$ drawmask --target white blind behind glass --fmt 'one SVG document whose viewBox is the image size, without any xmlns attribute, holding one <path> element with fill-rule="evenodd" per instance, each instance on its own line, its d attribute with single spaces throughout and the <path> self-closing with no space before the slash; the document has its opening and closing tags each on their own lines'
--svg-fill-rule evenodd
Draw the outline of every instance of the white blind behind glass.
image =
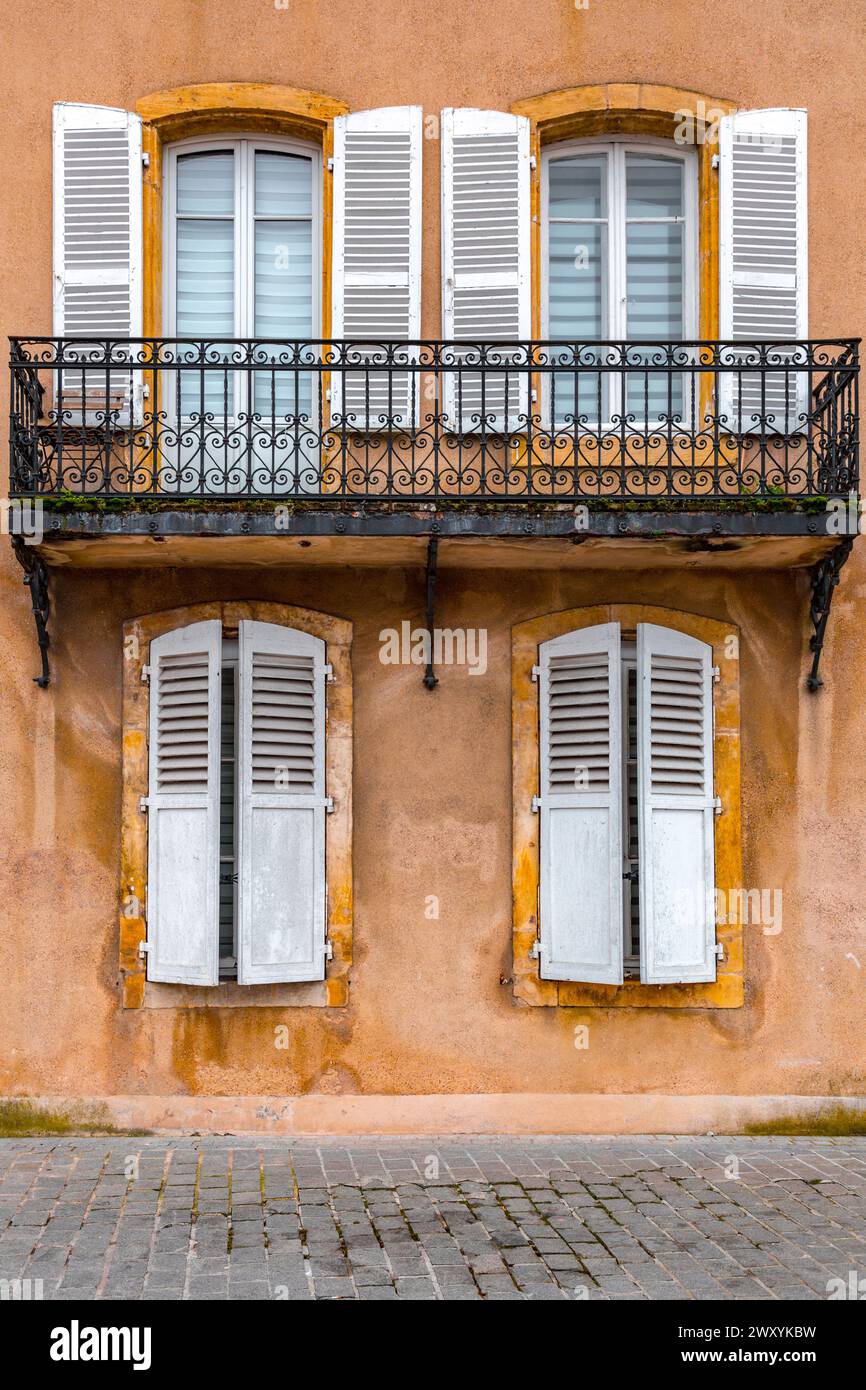
<svg viewBox="0 0 866 1390">
<path fill-rule="evenodd" d="M 235 336 L 234 210 L 235 206 L 235 158 L 231 150 L 181 155 L 177 161 L 176 288 L 176 334 L 181 338 L 216 340 Z M 179 374 L 180 414 L 186 418 L 205 413 L 220 417 L 232 409 L 230 375 L 211 371 L 189 372 Z M 213 358 L 220 342 L 208 342 L 207 357 Z M 194 349 L 191 343 L 180 350 L 191 355 Z"/>
<path fill-rule="evenodd" d="M 312 161 L 307 157 L 256 150 L 254 205 L 255 235 L 254 258 L 254 337 L 288 341 L 309 339 L 312 335 L 313 315 L 312 212 Z M 255 410 L 266 418 L 309 414 L 311 405 L 311 374 L 280 373 L 256 374 Z"/>
</svg>

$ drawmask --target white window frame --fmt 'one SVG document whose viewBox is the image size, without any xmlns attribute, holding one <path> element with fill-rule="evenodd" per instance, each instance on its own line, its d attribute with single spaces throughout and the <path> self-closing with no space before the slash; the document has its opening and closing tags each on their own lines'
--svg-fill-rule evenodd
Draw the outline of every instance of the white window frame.
<svg viewBox="0 0 866 1390">
<path fill-rule="evenodd" d="M 657 154 L 680 162 L 684 169 L 684 211 L 681 219 L 645 219 L 654 222 L 680 222 L 684 228 L 683 341 L 698 338 L 699 308 L 698 170 L 697 150 L 673 146 L 670 141 L 644 136 L 612 136 L 602 140 L 576 140 L 549 145 L 542 150 L 541 205 L 541 335 L 543 340 L 549 339 L 549 275 L 550 249 L 549 174 L 550 164 L 560 159 L 578 156 L 604 155 L 607 159 L 607 217 L 594 219 L 558 219 L 578 226 L 582 223 L 606 224 L 608 228 L 607 289 L 608 332 L 601 342 L 627 341 L 626 228 L 626 155 L 631 154 Z M 605 380 L 605 419 L 599 428 L 611 429 L 611 401 L 616 377 L 612 372 Z M 546 372 L 543 377 L 543 407 L 545 420 L 550 414 L 548 378 Z M 689 428 L 684 402 L 683 426 Z"/>
<path fill-rule="evenodd" d="M 180 156 L 198 153 L 232 152 L 235 158 L 234 241 L 234 338 L 254 339 L 255 223 L 260 220 L 288 221 L 309 219 L 282 215 L 256 215 L 254 211 L 254 189 L 255 152 L 264 151 L 301 156 L 311 161 L 311 259 L 313 270 L 311 339 L 318 339 L 321 334 L 323 252 L 322 181 L 322 150 L 312 143 L 287 138 L 255 135 L 252 131 L 225 138 L 217 136 L 179 141 L 168 146 L 165 153 L 163 245 L 163 320 L 165 337 L 177 337 L 176 316 L 176 274 L 177 164 Z M 236 419 L 236 404 L 242 397 L 240 378 L 249 373 L 236 373 L 233 385 L 233 410 L 229 421 Z M 189 214 L 192 221 L 207 218 L 208 214 Z M 211 214 L 212 220 L 229 220 L 223 215 Z"/>
</svg>

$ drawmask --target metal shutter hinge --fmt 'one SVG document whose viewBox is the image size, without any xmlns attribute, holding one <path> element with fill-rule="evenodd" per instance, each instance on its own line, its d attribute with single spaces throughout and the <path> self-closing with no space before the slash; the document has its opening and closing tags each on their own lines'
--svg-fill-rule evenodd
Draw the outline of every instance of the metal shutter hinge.
<svg viewBox="0 0 866 1390">
<path fill-rule="evenodd" d="M 713 682 L 718 683 L 720 680 L 720 668 L 717 666 L 711 666 L 711 673 Z"/>
<path fill-rule="evenodd" d="M 328 157 L 327 162 L 327 168 L 329 172 L 333 172 L 334 168 L 334 157 Z"/>
<path fill-rule="evenodd" d="M 537 167 L 537 158 L 534 154 L 530 154 L 529 159 L 529 165 L 530 169 L 535 170 Z"/>
<path fill-rule="evenodd" d="M 714 813 L 718 816 L 722 814 L 723 810 L 721 797 L 718 796 L 713 799 L 713 805 Z"/>
<path fill-rule="evenodd" d="M 540 940 L 536 939 L 533 943 L 530 949 L 530 957 L 533 959 L 540 959 L 543 948 Z"/>
<path fill-rule="evenodd" d="M 142 666 L 141 677 L 142 683 L 149 683 L 151 672 L 151 666 L 147 664 Z"/>
<path fill-rule="evenodd" d="M 333 798 L 330 797 L 326 798 L 324 803 L 325 809 L 327 814 L 333 814 L 335 809 L 334 804 Z"/>
<path fill-rule="evenodd" d="M 714 950 L 714 954 L 719 961 L 724 961 L 725 957 L 725 947 L 723 943 L 716 943 Z"/>
<path fill-rule="evenodd" d="M 328 962 L 333 960 L 333 947 L 331 941 L 326 937 L 324 950 L 325 954 L 325 958 Z"/>
<path fill-rule="evenodd" d="M 533 682 L 537 682 L 540 679 L 541 669 L 539 665 L 533 665 L 531 669 L 531 678 Z"/>
<path fill-rule="evenodd" d="M 140 958 L 146 958 L 147 954 L 151 951 L 152 945 L 149 941 L 143 940 L 139 943 L 138 953 Z"/>
<path fill-rule="evenodd" d="M 148 810 L 149 804 L 149 798 L 142 796 L 139 799 L 139 812 L 144 813 Z"/>
<path fill-rule="evenodd" d="M 141 155 L 141 163 L 144 168 L 149 168 L 151 163 L 150 156 L 149 152 L 144 151 Z"/>
<path fill-rule="evenodd" d="M 533 796 L 531 806 L 531 810 L 533 814 L 537 814 L 541 808 L 541 798 L 538 796 Z"/>
<path fill-rule="evenodd" d="M 718 153 L 713 154 L 711 163 L 713 169 L 718 169 L 720 166 L 720 157 Z"/>
<path fill-rule="evenodd" d="M 327 682 L 334 682 L 335 678 L 333 672 L 333 668 L 331 664 L 325 664 L 322 669 L 324 677 Z"/>
</svg>

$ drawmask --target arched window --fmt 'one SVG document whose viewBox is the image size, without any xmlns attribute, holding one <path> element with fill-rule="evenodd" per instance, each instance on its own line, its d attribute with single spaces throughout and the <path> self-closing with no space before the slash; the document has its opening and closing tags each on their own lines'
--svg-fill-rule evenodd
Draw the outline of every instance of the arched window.
<svg viewBox="0 0 866 1390">
<path fill-rule="evenodd" d="M 535 804 L 540 816 L 539 958 L 541 979 L 620 985 L 630 976 L 648 984 L 712 982 L 716 977 L 714 818 L 717 805 L 714 784 L 712 648 L 707 643 L 676 629 L 639 621 L 632 633 L 613 621 L 566 632 L 539 645 L 539 792 Z"/>
<path fill-rule="evenodd" d="M 542 338 L 583 344 L 603 341 L 658 344 L 688 340 L 698 337 L 697 157 L 693 149 L 680 149 L 671 142 L 627 137 L 546 146 L 542 158 Z M 649 422 L 670 413 L 681 417 L 686 406 L 683 374 L 591 372 L 555 374 L 551 383 L 554 419 L 561 420 L 577 412 L 591 420 L 611 420 L 624 413 Z M 641 361 L 639 348 L 629 357 Z"/>
<path fill-rule="evenodd" d="M 230 631 L 215 617 L 173 628 L 152 640 L 146 673 L 150 690 L 148 721 L 147 978 L 161 982 L 208 985 L 231 979 L 246 985 L 323 979 L 326 955 L 325 815 L 330 805 L 325 794 L 325 683 L 330 672 L 323 638 L 267 621 L 242 620 Z"/>
</svg>

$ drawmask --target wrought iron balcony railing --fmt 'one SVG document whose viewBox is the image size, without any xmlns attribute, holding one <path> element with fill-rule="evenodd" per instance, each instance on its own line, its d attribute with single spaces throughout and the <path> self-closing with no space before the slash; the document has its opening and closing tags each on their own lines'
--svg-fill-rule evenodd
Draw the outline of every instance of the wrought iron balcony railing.
<svg viewBox="0 0 866 1390">
<path fill-rule="evenodd" d="M 295 498 L 334 504 L 367 502 L 508 504 L 590 502 L 597 507 L 624 502 L 713 504 L 788 498 L 793 506 L 814 498 L 858 492 L 858 339 L 784 342 L 438 342 L 391 343 L 13 338 L 11 356 L 11 495 L 21 497 L 153 499 L 176 505 L 185 499 L 251 500 Z"/>
</svg>

